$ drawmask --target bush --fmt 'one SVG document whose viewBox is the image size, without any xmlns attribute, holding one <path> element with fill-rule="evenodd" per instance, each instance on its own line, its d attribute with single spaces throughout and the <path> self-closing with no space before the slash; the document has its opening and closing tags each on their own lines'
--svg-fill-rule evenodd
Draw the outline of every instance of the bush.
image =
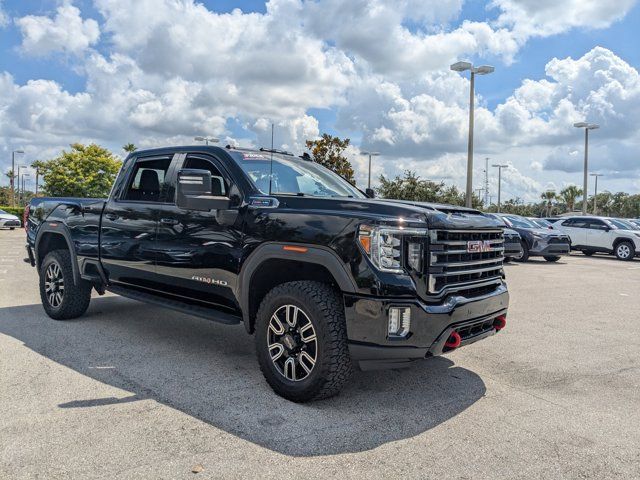
<svg viewBox="0 0 640 480">
<path fill-rule="evenodd" d="M 15 215 L 18 216 L 22 221 L 24 211 L 24 207 L 18 207 L 0 206 L 0 209 L 9 214 Z"/>
</svg>

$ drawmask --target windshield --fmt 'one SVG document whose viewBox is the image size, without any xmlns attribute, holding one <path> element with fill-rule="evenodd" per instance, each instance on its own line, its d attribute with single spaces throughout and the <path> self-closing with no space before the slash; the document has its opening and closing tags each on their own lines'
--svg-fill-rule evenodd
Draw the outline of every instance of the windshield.
<svg viewBox="0 0 640 480">
<path fill-rule="evenodd" d="M 544 219 L 536 218 L 532 218 L 528 220 L 530 220 L 535 224 L 540 227 L 543 228 L 548 228 L 551 224 L 551 223 Z"/>
<path fill-rule="evenodd" d="M 508 221 L 510 225 L 520 228 L 541 228 L 535 224 L 531 221 L 523 217 L 508 215 L 503 217 Z"/>
<path fill-rule="evenodd" d="M 324 197 L 343 197 L 366 198 L 360 191 L 338 175 L 315 162 L 294 157 L 273 156 L 273 167 L 271 167 L 270 153 L 248 153 L 242 152 L 238 163 L 251 179 L 259 190 L 264 194 L 269 194 L 269 188 L 271 168 L 273 168 L 273 175 L 271 183 L 271 194 L 285 194 Z"/>
<path fill-rule="evenodd" d="M 608 219 L 608 221 L 616 227 L 620 229 L 629 230 L 638 230 L 639 228 L 632 223 L 628 221 L 619 219 Z"/>
</svg>

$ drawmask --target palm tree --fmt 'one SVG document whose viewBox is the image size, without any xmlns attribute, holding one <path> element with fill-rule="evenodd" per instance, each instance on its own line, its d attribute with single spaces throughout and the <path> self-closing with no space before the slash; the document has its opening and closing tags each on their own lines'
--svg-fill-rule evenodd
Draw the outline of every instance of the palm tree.
<svg viewBox="0 0 640 480">
<path fill-rule="evenodd" d="M 583 195 L 583 190 L 575 185 L 569 185 L 560 191 L 560 196 L 566 205 L 569 212 L 574 211 L 576 200 L 579 197 Z"/>
<path fill-rule="evenodd" d="M 546 191 L 541 194 L 541 198 L 546 201 L 546 216 L 550 215 L 551 208 L 552 206 L 552 202 L 557 199 L 557 196 L 554 190 L 549 190 L 547 191 Z"/>
<path fill-rule="evenodd" d="M 122 147 L 124 151 L 129 152 L 127 153 L 132 153 L 137 150 L 137 147 L 132 143 L 127 143 Z"/>
</svg>

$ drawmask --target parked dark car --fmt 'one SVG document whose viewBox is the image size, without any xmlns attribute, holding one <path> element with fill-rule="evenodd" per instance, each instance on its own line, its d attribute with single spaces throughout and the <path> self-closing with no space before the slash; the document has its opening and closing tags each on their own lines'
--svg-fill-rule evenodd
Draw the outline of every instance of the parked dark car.
<svg viewBox="0 0 640 480">
<path fill-rule="evenodd" d="M 497 213 L 495 214 L 485 214 L 493 218 L 502 221 L 504 225 L 518 232 L 521 237 L 522 255 L 514 257 L 514 261 L 525 262 L 532 256 L 542 256 L 547 262 L 557 262 L 561 255 L 566 255 L 570 253 L 570 239 L 567 235 L 545 228 L 541 228 L 526 218 L 518 215 Z"/>
<path fill-rule="evenodd" d="M 413 202 L 386 201 L 370 198 L 333 172 L 310 160 L 281 152 L 199 146 L 137 151 L 126 158 L 108 199 L 68 199 L 38 198 L 31 201 L 27 221 L 27 260 L 39 269 L 41 299 L 47 315 L 60 321 L 81 316 L 88 307 L 92 289 L 111 292 L 227 324 L 243 323 L 247 333 L 255 333 L 258 362 L 267 382 L 279 395 L 298 402 L 336 395 L 348 379 L 354 364 L 364 369 L 402 367 L 414 360 L 440 355 L 494 334 L 505 327 L 509 293 L 503 277 L 503 224 L 470 209 Z"/>
<path fill-rule="evenodd" d="M 516 231 L 509 228 L 504 228 L 504 251 L 505 261 L 509 261 L 513 259 L 521 257 L 523 251 L 520 234 Z"/>
</svg>

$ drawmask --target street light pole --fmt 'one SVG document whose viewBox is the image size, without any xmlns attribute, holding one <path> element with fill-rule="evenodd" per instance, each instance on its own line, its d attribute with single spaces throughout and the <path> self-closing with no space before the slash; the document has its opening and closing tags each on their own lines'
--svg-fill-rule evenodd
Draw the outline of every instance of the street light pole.
<svg viewBox="0 0 640 480">
<path fill-rule="evenodd" d="M 501 172 L 503 168 L 509 168 L 509 165 L 503 164 L 494 164 L 493 167 L 498 168 L 498 190 L 497 205 L 497 209 L 498 213 L 500 212 L 501 208 Z"/>
<path fill-rule="evenodd" d="M 371 151 L 372 152 L 361 152 L 362 155 L 368 155 L 369 159 L 368 168 L 368 187 L 366 188 L 370 189 L 371 187 L 371 180 L 372 160 L 372 156 L 380 156 L 380 153 Z"/>
<path fill-rule="evenodd" d="M 12 207 L 15 207 L 15 155 L 18 154 L 24 154 L 24 150 L 16 150 L 12 151 L 12 166 L 10 182 L 11 186 L 11 195 Z"/>
<path fill-rule="evenodd" d="M 472 207 L 472 202 L 473 182 L 472 178 L 473 172 L 473 149 L 474 127 L 475 81 L 475 74 L 484 75 L 492 73 L 495 70 L 493 66 L 486 65 L 474 67 L 472 63 L 463 61 L 459 61 L 450 66 L 451 70 L 459 72 L 470 71 L 470 97 L 469 120 L 468 147 L 467 170 L 466 189 L 465 193 L 466 197 L 466 207 Z"/>
<path fill-rule="evenodd" d="M 593 214 L 597 216 L 597 203 L 598 183 L 598 177 L 603 176 L 603 174 L 593 173 L 589 175 L 595 177 L 595 188 L 594 199 Z"/>
<path fill-rule="evenodd" d="M 585 134 L 584 161 L 583 184 L 583 197 L 582 214 L 587 216 L 588 180 L 588 150 L 589 130 L 599 129 L 599 124 L 591 124 L 587 122 L 578 122 L 574 123 L 574 127 L 579 128 L 585 128 Z"/>
</svg>

